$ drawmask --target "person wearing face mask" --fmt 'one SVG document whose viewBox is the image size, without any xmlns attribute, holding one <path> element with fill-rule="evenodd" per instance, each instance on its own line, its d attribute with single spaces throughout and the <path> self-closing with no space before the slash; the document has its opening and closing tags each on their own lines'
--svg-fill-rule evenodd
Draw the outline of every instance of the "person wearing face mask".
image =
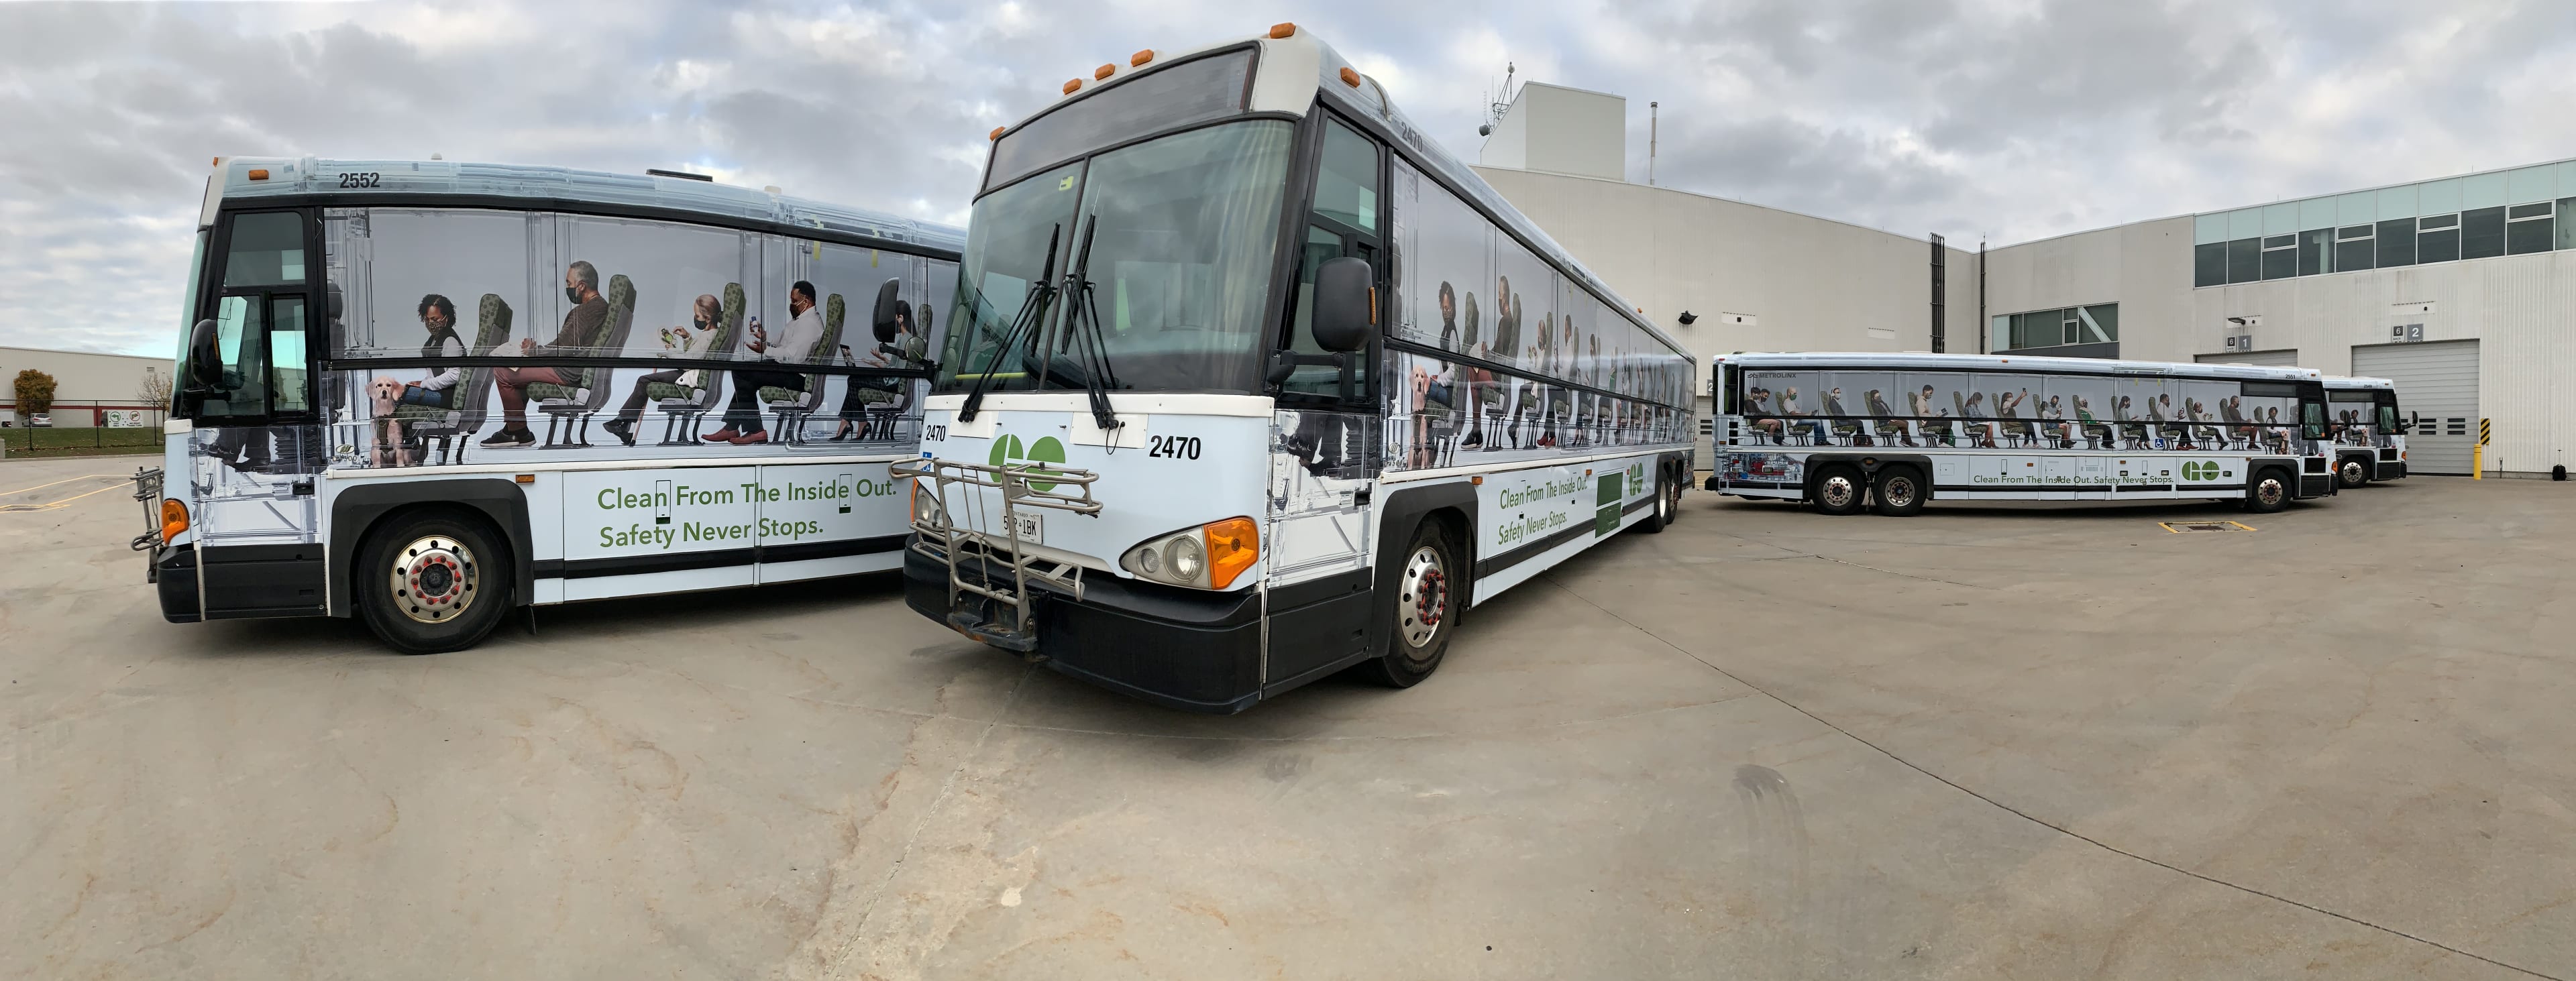
<svg viewBox="0 0 2576 981">
<path fill-rule="evenodd" d="M 672 369 L 644 374 L 635 379 L 625 402 L 615 418 L 603 424 L 601 428 L 620 439 L 627 447 L 635 444 L 634 430 L 648 398 L 647 389 L 650 384 L 680 383 L 683 377 L 698 369 Z M 692 315 L 692 332 L 697 339 L 712 339 L 721 318 L 721 303 L 714 295 L 702 294 L 694 300 Z"/>
<path fill-rule="evenodd" d="M 520 340 L 516 351 L 521 357 L 551 354 L 590 354 L 601 338 L 609 319 L 609 306 L 600 293 L 598 273 L 593 263 L 577 260 L 568 266 L 564 278 L 565 295 L 574 305 L 554 340 L 542 345 L 527 337 Z M 480 443 L 487 447 L 528 446 L 537 441 L 525 423 L 526 387 L 533 384 L 571 385 L 570 380 L 551 365 L 525 368 L 508 367 L 494 370 L 496 393 L 503 406 L 503 429 Z"/>
<path fill-rule="evenodd" d="M 701 436 L 704 441 L 747 445 L 765 443 L 769 441 L 756 393 L 765 386 L 803 392 L 807 376 L 790 371 L 768 368 L 733 371 L 733 390 L 723 428 Z M 792 284 L 788 304 L 792 320 L 774 340 L 756 321 L 747 326 L 750 336 L 745 345 L 766 364 L 775 364 L 787 358 L 805 359 L 814 355 L 826 328 L 818 309 L 814 284 L 801 280 Z"/>
</svg>

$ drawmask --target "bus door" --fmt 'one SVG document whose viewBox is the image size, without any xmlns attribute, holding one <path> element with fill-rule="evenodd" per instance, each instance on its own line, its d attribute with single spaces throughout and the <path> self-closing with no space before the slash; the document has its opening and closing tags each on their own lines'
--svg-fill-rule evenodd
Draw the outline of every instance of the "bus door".
<svg viewBox="0 0 2576 981">
<path fill-rule="evenodd" d="M 1269 474 L 1268 587 L 1273 598 L 1265 684 L 1288 680 L 1363 650 L 1375 540 L 1369 503 L 1383 462 L 1384 422 L 1374 366 L 1382 354 L 1375 334 L 1365 351 L 1352 354 L 1346 367 L 1302 363 L 1272 390 L 1278 404 Z M 1386 297 L 1387 269 L 1384 252 L 1383 150 L 1358 130 L 1325 113 L 1313 148 L 1314 202 L 1299 235 L 1295 277 L 1277 346 L 1307 357 L 1326 354 L 1309 332 L 1315 271 L 1327 260 L 1348 256 L 1369 261 L 1379 297 Z"/>
<path fill-rule="evenodd" d="M 226 212 L 217 222 L 206 293 L 200 298 L 180 380 L 179 415 L 191 421 L 185 471 L 207 617 L 319 614 L 324 604 L 316 484 L 326 453 L 317 402 L 321 389 L 314 352 L 322 349 L 326 306 L 318 224 L 308 210 Z"/>
</svg>

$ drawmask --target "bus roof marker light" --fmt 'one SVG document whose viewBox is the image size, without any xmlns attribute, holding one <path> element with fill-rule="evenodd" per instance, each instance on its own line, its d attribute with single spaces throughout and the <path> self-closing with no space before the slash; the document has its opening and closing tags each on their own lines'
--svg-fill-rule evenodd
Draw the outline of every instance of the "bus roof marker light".
<svg viewBox="0 0 2576 981">
<path fill-rule="evenodd" d="M 1346 85 L 1353 88 L 1359 87 L 1361 83 L 1361 77 L 1356 71 L 1346 66 L 1339 69 L 1339 76 Z"/>
<path fill-rule="evenodd" d="M 255 181 L 264 181 L 268 179 L 270 175 L 268 170 L 264 168 L 255 168 L 249 170 L 246 175 L 247 179 Z"/>
<path fill-rule="evenodd" d="M 1268 35 L 1270 39 L 1284 39 L 1293 36 L 1297 29 L 1293 22 L 1283 22 L 1274 25 L 1270 30 Z"/>
<path fill-rule="evenodd" d="M 1104 80 L 1111 76 L 1115 71 L 1115 67 L 1114 63 L 1104 63 L 1095 70 L 1094 77 L 1095 80 Z"/>
<path fill-rule="evenodd" d="M 996 126 L 988 135 L 988 140 L 992 140 L 996 141 L 1003 135 L 1007 128 L 1006 126 Z"/>
<path fill-rule="evenodd" d="M 1062 89 L 1063 94 L 1069 95 L 1079 90 L 1082 85 L 1082 81 L 1079 77 L 1067 80 Z"/>
<path fill-rule="evenodd" d="M 1130 63 L 1131 67 L 1141 67 L 1151 62 L 1156 55 L 1153 49 L 1142 49 L 1131 55 Z"/>
</svg>

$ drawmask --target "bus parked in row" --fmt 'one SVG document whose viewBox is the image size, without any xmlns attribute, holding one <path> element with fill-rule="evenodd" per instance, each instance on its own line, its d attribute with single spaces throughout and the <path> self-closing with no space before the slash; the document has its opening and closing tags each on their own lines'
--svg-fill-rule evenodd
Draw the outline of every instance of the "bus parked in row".
<svg viewBox="0 0 2576 981">
<path fill-rule="evenodd" d="M 396 650 L 430 653 L 473 645 L 513 607 L 812 578 L 894 568 L 909 528 L 888 464 L 914 454 L 920 408 L 963 240 L 958 231 L 665 173 L 637 176 L 461 162 L 219 158 L 205 190 L 189 275 L 158 526 L 142 543 L 168 620 L 354 614 Z"/>
<path fill-rule="evenodd" d="M 1354 665 L 1399 688 L 1436 670 L 1464 612 L 1624 529 L 1659 530 L 1673 518 L 1689 472 L 1693 416 L 1689 356 L 1395 108 L 1379 85 L 1304 30 L 1281 24 L 1263 36 L 1183 51 L 1146 51 L 1067 85 L 1064 100 L 995 134 L 972 212 L 951 329 L 925 417 L 914 502 L 915 547 L 905 558 L 906 601 L 921 614 L 994 646 L 1035 655 L 1057 670 L 1173 707 L 1227 713 Z"/>
<path fill-rule="evenodd" d="M 2371 482 L 2399 479 L 2408 475 L 2405 441 L 2406 424 L 2401 418 L 2393 380 L 2381 378 L 2331 376 L 2324 378 L 2337 479 L 2341 489 L 2357 488 Z"/>
<path fill-rule="evenodd" d="M 1716 467 L 1705 487 L 1725 495 L 1811 502 L 1822 513 L 1912 515 L 1931 501 L 2237 499 L 2255 513 L 2277 512 L 2292 500 L 2333 494 L 2323 384 L 2310 369 L 2007 356 L 1861 353 L 1738 354 L 1712 359 Z"/>
</svg>

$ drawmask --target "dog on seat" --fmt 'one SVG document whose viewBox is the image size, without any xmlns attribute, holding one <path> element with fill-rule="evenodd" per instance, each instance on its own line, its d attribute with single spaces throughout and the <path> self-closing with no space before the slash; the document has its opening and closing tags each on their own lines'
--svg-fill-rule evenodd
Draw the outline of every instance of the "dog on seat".
<svg viewBox="0 0 2576 981">
<path fill-rule="evenodd" d="M 368 390 L 373 407 L 372 428 L 371 467 L 406 467 L 412 465 L 400 421 L 394 415 L 404 386 L 392 377 L 380 376 L 369 383 Z"/>
</svg>

